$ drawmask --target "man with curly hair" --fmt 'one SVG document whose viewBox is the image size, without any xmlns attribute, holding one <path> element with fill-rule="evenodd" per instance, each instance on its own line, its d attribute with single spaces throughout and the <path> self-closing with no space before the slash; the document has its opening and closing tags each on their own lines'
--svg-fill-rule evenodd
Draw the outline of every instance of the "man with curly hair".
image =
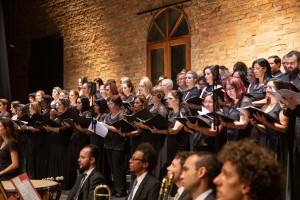
<svg viewBox="0 0 300 200">
<path fill-rule="evenodd" d="M 281 171 L 281 168 L 279 164 L 274 158 L 271 153 L 255 144 L 255 142 L 251 140 L 242 140 L 240 141 L 227 143 L 221 151 L 218 156 L 219 161 L 223 164 L 221 172 L 214 180 L 214 182 L 217 186 L 217 200 L 266 200 L 270 199 L 275 200 L 279 200 L 283 199 L 283 188 L 284 182 Z"/>
</svg>

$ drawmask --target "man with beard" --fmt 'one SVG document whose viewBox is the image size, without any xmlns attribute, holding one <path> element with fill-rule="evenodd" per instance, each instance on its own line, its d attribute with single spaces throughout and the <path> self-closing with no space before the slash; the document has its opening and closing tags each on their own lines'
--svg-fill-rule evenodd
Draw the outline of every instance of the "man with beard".
<svg viewBox="0 0 300 200">
<path fill-rule="evenodd" d="M 286 63 L 285 61 L 286 66 L 286 70 L 287 70 L 286 74 L 283 75 L 279 78 L 283 81 L 293 83 L 299 90 L 300 88 L 300 79 L 299 75 L 300 69 L 299 70 L 300 56 L 300 52 L 296 51 L 291 51 L 286 55 L 287 59 Z"/>
<path fill-rule="evenodd" d="M 300 117 L 296 116 L 297 114 L 297 109 L 295 110 L 289 108 L 283 113 L 289 117 L 289 128 L 287 132 L 292 134 L 288 134 L 288 142 L 292 155 L 291 173 L 292 181 L 292 195 L 293 195 L 292 199 L 300 199 L 300 193 L 299 189 L 300 185 L 300 133 Z M 281 80 L 292 83 L 300 90 L 300 78 L 299 74 L 300 70 L 300 52 L 296 51 L 291 51 L 286 55 L 287 59 L 286 64 L 287 69 L 287 73 L 281 77 Z"/>
<path fill-rule="evenodd" d="M 84 147 L 80 152 L 79 158 L 78 159 L 79 169 L 85 172 L 81 174 L 77 177 L 75 184 L 70 191 L 69 196 L 68 194 L 67 200 L 92 200 L 93 198 L 93 192 L 96 186 L 97 186 L 104 183 L 104 179 L 102 174 L 97 170 L 95 169 L 97 161 L 99 155 L 99 151 L 97 146 L 90 144 Z"/>
</svg>

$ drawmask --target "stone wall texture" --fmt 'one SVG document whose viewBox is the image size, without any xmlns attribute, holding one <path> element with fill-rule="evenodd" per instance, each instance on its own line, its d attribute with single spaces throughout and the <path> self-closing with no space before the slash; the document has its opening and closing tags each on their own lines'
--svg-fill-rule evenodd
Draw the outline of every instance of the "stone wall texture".
<svg viewBox="0 0 300 200">
<path fill-rule="evenodd" d="M 137 16 L 138 12 L 176 2 L 171 0 L 157 1 L 145 0 L 19 0 L 15 6 L 15 12 L 14 27 L 16 31 L 15 41 L 17 49 L 9 50 L 13 98 L 19 98 L 28 94 L 28 70 L 30 55 L 30 46 L 32 41 L 56 35 L 62 35 L 64 42 L 64 89 L 76 88 L 78 77 L 84 75 L 91 79 L 100 77 L 105 81 L 110 78 L 118 80 L 122 76 L 129 76 L 136 85 L 139 79 L 146 75 L 147 59 L 147 39 L 149 26 L 153 17 L 158 11 Z M 186 13 L 191 33 L 191 69 L 197 71 L 208 65 L 215 64 L 225 65 L 231 69 L 235 62 L 243 60 L 249 67 L 253 60 L 262 57 L 266 58 L 271 55 L 277 55 L 281 57 L 291 50 L 300 50 L 300 34 L 299 30 L 300 24 L 300 0 L 292 0 L 194 0 L 178 5 Z"/>
</svg>

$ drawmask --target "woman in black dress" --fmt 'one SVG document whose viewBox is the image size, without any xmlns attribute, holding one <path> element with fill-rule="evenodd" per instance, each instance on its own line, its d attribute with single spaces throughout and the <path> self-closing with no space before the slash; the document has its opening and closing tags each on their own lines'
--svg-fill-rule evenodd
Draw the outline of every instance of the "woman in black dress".
<svg viewBox="0 0 300 200">
<path fill-rule="evenodd" d="M 110 112 L 105 118 L 104 123 L 108 130 L 107 135 L 104 140 L 104 147 L 107 151 L 108 159 L 114 181 L 114 192 L 117 197 L 126 196 L 126 184 L 125 161 L 125 144 L 126 138 L 122 136 L 122 134 L 119 130 L 112 126 L 113 123 L 123 119 L 122 101 L 121 97 L 118 95 L 114 95 L 108 98 L 108 104 Z"/>
<path fill-rule="evenodd" d="M 253 70 L 256 78 L 255 82 L 249 85 L 248 92 L 248 93 L 254 97 L 251 97 L 251 98 L 253 105 L 260 108 L 264 105 L 266 104 L 265 95 L 266 95 L 265 86 L 268 80 L 270 79 L 271 75 L 271 68 L 269 63 L 266 59 L 262 58 L 259 59 L 255 60 L 252 65 Z"/>
<path fill-rule="evenodd" d="M 228 141 L 233 141 L 241 139 L 246 137 L 250 137 L 251 133 L 252 126 L 249 122 L 249 116 L 241 114 L 237 109 L 243 107 L 252 106 L 251 99 L 245 96 L 246 90 L 245 86 L 240 78 L 233 77 L 229 77 L 226 82 L 224 87 L 225 89 L 225 103 L 231 106 L 223 108 L 224 115 L 234 120 L 234 122 L 225 122 L 221 117 L 220 120 L 221 124 L 225 127 L 225 134 Z"/>
<path fill-rule="evenodd" d="M 191 112 L 187 104 L 182 102 L 182 95 L 180 91 L 176 90 L 173 90 L 169 92 L 167 100 L 168 107 L 172 109 L 168 116 L 168 120 L 174 124 L 172 127 L 164 130 L 159 130 L 154 127 L 151 131 L 154 134 L 161 134 L 166 135 L 165 142 L 160 155 L 165 157 L 161 158 L 164 162 L 164 168 L 168 166 L 171 162 L 178 151 L 185 151 L 189 150 L 190 146 L 189 136 L 188 133 L 184 130 L 184 126 L 180 122 L 175 119 L 175 117 L 191 116 Z"/>
<path fill-rule="evenodd" d="M 19 162 L 18 151 L 19 147 L 15 134 L 14 125 L 12 121 L 8 118 L 1 118 L 0 121 L 0 181 L 8 180 L 18 175 L 19 171 Z"/>
<path fill-rule="evenodd" d="M 289 118 L 283 114 L 283 109 L 282 109 L 279 101 L 271 92 L 277 90 L 276 86 L 273 82 L 279 82 L 278 78 L 272 78 L 267 82 L 266 87 L 266 92 L 267 104 L 260 109 L 278 121 L 276 122 L 269 122 L 264 116 L 254 114 L 255 120 L 251 121 L 254 126 L 258 128 L 260 135 L 260 145 L 267 148 L 274 153 L 276 159 L 280 162 L 283 167 L 283 171 L 286 178 L 287 189 L 290 185 L 291 177 L 289 177 L 290 171 L 289 173 L 290 165 L 289 160 L 288 143 L 287 134 Z M 287 190 L 285 199 L 292 199 L 288 195 L 289 195 Z"/>
<path fill-rule="evenodd" d="M 223 128 L 223 125 L 215 126 L 214 125 L 213 119 L 212 119 L 206 115 L 202 116 L 198 116 L 198 117 L 203 119 L 206 121 L 208 121 L 211 126 L 210 128 L 208 127 L 199 126 L 196 121 L 194 124 L 188 121 L 187 124 L 188 128 L 190 128 L 197 131 L 194 136 L 194 151 L 198 152 L 203 151 L 208 151 L 213 153 L 217 153 L 219 149 L 219 145 L 218 134 L 222 132 Z M 208 93 L 204 98 L 203 104 L 204 108 L 208 110 L 212 114 L 214 110 L 213 106 L 214 107 L 213 95 L 212 93 Z"/>
<path fill-rule="evenodd" d="M 65 179 L 62 185 L 62 189 L 70 189 L 74 185 L 76 177 L 69 177 L 69 170 L 76 168 L 73 166 L 69 166 L 68 153 L 68 148 L 73 129 L 73 128 L 67 126 L 63 123 L 60 122 L 59 118 L 55 118 L 54 121 L 60 124 L 62 127 L 52 127 L 48 125 L 44 125 L 43 127 L 46 131 L 50 133 L 49 138 L 50 145 L 49 154 L 49 163 L 48 170 L 47 177 L 51 177 L 64 176 Z M 58 116 L 65 112 L 70 106 L 70 103 L 68 99 L 58 99 L 56 107 Z"/>
</svg>

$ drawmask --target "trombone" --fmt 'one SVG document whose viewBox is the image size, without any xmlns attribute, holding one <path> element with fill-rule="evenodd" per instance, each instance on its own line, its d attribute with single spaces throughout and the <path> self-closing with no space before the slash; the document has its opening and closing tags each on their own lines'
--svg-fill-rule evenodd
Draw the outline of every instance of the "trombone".
<svg viewBox="0 0 300 200">
<path fill-rule="evenodd" d="M 108 200 L 111 200 L 111 188 L 110 190 L 109 186 L 102 184 L 100 185 L 98 185 L 94 190 L 94 200 L 98 199 L 96 198 L 99 197 L 107 197 Z M 99 194 L 98 193 L 99 190 L 102 190 Z"/>
<path fill-rule="evenodd" d="M 159 194 L 159 196 L 158 200 L 168 200 L 170 195 L 170 192 L 172 188 L 173 183 L 173 179 L 174 175 L 172 174 L 168 175 L 167 175 L 163 178 Z"/>
</svg>

